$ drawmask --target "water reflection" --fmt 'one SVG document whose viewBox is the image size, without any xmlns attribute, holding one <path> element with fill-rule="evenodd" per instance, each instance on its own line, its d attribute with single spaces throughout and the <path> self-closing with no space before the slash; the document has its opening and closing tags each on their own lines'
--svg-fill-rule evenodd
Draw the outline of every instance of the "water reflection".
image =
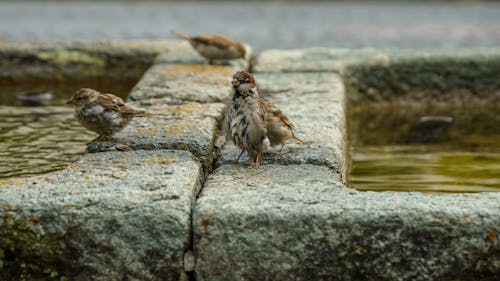
<svg viewBox="0 0 500 281">
<path fill-rule="evenodd" d="M 467 104 L 452 107 L 441 104 L 430 105 L 414 103 L 410 105 L 377 103 L 350 108 L 349 113 L 352 168 L 351 166 L 350 183 L 352 187 L 362 190 L 384 190 L 446 192 L 465 192 L 500 191 L 500 113 L 500 104 L 481 101 L 474 101 Z M 426 144 L 408 143 L 408 138 L 415 135 L 415 128 L 419 127 L 422 116 L 449 116 L 453 121 L 442 136 Z"/>
</svg>

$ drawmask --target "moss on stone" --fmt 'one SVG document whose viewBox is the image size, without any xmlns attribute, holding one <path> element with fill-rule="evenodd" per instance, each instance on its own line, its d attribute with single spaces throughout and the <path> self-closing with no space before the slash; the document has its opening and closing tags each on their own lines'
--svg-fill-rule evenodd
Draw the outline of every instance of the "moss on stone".
<svg viewBox="0 0 500 281">
<path fill-rule="evenodd" d="M 410 58 L 404 59 L 393 59 L 389 62 L 370 62 L 348 65 L 343 75 L 350 101 L 355 103 L 398 99 L 419 100 L 423 98 L 441 101 L 457 99 L 465 99 L 473 97 L 486 98 L 495 98 L 500 88 L 500 80 L 495 78 L 500 71 L 500 61 L 499 57 L 493 57 L 489 60 L 485 60 L 480 57 L 476 58 L 468 58 L 438 57 L 426 60 L 420 57 Z"/>
<path fill-rule="evenodd" d="M 61 268 L 68 268 L 67 263 L 62 257 L 62 238 L 51 234 L 40 235 L 33 231 L 31 226 L 40 222 L 40 218 L 17 219 L 10 213 L 5 213 L 0 221 L 0 279 L 3 280 L 68 280 L 65 273 L 60 271 Z"/>
<path fill-rule="evenodd" d="M 101 67 L 106 65 L 106 59 L 99 56 L 79 51 L 71 50 L 58 50 L 56 51 L 41 51 L 37 53 L 37 57 L 45 61 L 64 66 L 71 63 L 79 63 L 90 64 L 94 66 L 101 66 Z"/>
</svg>

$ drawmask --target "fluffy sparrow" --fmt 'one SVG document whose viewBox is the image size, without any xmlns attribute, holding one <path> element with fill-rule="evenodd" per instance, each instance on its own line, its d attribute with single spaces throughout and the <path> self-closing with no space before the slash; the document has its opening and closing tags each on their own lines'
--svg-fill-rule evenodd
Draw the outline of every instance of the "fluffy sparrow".
<svg viewBox="0 0 500 281">
<path fill-rule="evenodd" d="M 252 166 L 260 166 L 260 155 L 271 146 L 281 145 L 280 154 L 287 140 L 292 139 L 301 144 L 305 143 L 295 135 L 293 123 L 281 110 L 270 102 L 266 101 L 260 99 L 256 86 L 255 78 L 248 72 L 240 71 L 233 75 L 233 90 L 232 97 L 227 107 L 222 125 L 221 132 L 215 140 L 215 146 L 220 148 L 226 140 L 226 136 L 229 136 L 233 141 L 242 150 L 238 158 L 232 162 L 237 163 L 246 150 L 252 158 Z M 256 153 L 252 154 L 242 140 L 248 139 L 248 137 L 242 136 L 242 132 L 259 132 L 248 136 L 258 135 L 254 139 L 262 138 L 261 142 L 256 142 L 259 146 L 254 145 L 254 147 L 263 147 Z M 253 124 L 258 130 L 251 131 L 248 126 L 249 120 L 254 120 Z M 264 132 L 266 137 L 262 137 Z M 254 158 L 253 154 L 257 157 Z"/>
<path fill-rule="evenodd" d="M 209 64 L 213 64 L 213 60 L 230 60 L 234 59 L 245 58 L 246 52 L 245 46 L 241 43 L 222 35 L 200 35 L 195 37 L 191 37 L 180 32 L 172 31 L 175 35 L 181 38 L 187 40 L 196 51 L 202 56 L 209 60 Z"/>
<path fill-rule="evenodd" d="M 282 145 L 278 153 L 281 153 L 285 144 L 287 140 L 292 139 L 301 144 L 305 144 L 302 140 L 295 136 L 293 123 L 291 121 L 281 110 L 271 103 L 266 101 L 261 101 L 261 105 L 264 110 L 265 114 L 266 125 L 267 131 L 267 135 L 270 141 L 271 146 Z"/>
<path fill-rule="evenodd" d="M 122 130 L 130 122 L 133 117 L 145 117 L 153 115 L 141 110 L 134 109 L 125 104 L 122 99 L 114 95 L 106 93 L 104 94 L 89 88 L 82 88 L 76 92 L 66 103 L 76 106 L 74 116 L 86 129 L 96 132 L 99 136 L 91 142 L 100 141 L 108 141 L 112 139 L 112 135 Z"/>
<path fill-rule="evenodd" d="M 251 162 L 250 166 L 256 167 L 260 166 L 262 154 L 270 147 L 270 142 L 267 133 L 265 112 L 256 87 L 256 83 L 254 77 L 250 74 L 244 71 L 240 71 L 234 74 L 232 82 L 233 87 L 232 91 L 232 95 L 226 109 L 223 124 L 222 132 L 229 136 L 232 140 L 242 151 L 238 157 L 234 162 L 237 163 L 245 150 L 251 158 Z"/>
</svg>

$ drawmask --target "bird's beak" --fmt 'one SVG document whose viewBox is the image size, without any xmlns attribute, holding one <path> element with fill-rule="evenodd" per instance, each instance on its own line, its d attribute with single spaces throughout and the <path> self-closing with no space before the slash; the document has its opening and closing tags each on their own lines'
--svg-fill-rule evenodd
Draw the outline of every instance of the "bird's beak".
<svg viewBox="0 0 500 281">
<path fill-rule="evenodd" d="M 232 80 L 231 82 L 233 86 L 237 86 L 236 87 L 240 85 L 241 83 L 237 80 Z"/>
<path fill-rule="evenodd" d="M 67 99 L 66 104 L 72 105 L 76 105 L 75 100 L 72 98 L 68 100 Z"/>
</svg>

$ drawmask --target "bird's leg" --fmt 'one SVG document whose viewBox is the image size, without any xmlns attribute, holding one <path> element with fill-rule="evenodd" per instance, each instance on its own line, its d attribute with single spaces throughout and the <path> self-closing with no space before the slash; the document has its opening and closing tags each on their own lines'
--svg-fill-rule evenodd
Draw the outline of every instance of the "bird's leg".
<svg viewBox="0 0 500 281">
<path fill-rule="evenodd" d="M 238 158 L 230 162 L 230 164 L 238 164 L 239 160 L 244 152 L 244 150 L 242 150 L 238 157 L 236 157 Z"/>
<path fill-rule="evenodd" d="M 279 156 L 283 155 L 283 149 L 285 144 L 283 143 L 279 151 L 278 150 L 278 155 L 281 155 Z"/>
<path fill-rule="evenodd" d="M 255 156 L 255 157 L 252 158 L 252 163 L 251 161 L 250 167 L 252 167 L 256 168 L 260 167 L 261 157 L 262 154 L 261 153 L 257 153 Z"/>
<path fill-rule="evenodd" d="M 214 65 L 214 60 L 213 59 L 209 59 L 208 62 L 210 65 Z"/>
</svg>

